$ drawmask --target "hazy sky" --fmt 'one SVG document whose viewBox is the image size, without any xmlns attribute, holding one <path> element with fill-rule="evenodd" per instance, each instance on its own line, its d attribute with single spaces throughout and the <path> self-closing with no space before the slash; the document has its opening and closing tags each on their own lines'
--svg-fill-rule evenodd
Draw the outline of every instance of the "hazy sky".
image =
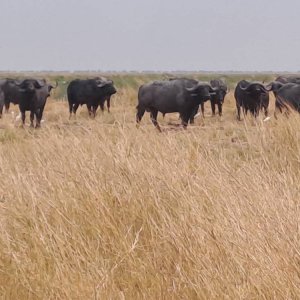
<svg viewBox="0 0 300 300">
<path fill-rule="evenodd" d="M 113 70 L 117 71 L 128 70 L 148 70 L 157 71 L 191 70 L 224 71 L 228 70 L 243 71 L 300 71 L 300 0 L 214 0 L 150 0 L 20 0 L 0 0 L 0 70 Z"/>
</svg>

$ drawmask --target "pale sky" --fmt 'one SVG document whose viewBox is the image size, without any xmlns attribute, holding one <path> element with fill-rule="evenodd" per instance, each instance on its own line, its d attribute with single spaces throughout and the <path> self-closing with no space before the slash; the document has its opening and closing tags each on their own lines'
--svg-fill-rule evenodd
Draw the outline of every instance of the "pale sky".
<svg viewBox="0 0 300 300">
<path fill-rule="evenodd" d="M 249 1 L 239 0 L 150 0 L 20 0 L 0 0 L 0 70 L 18 71 L 23 70 L 63 70 L 138 71 L 201 71 L 289 71 L 294 72 L 300 70 L 300 0 L 253 0 Z"/>
</svg>

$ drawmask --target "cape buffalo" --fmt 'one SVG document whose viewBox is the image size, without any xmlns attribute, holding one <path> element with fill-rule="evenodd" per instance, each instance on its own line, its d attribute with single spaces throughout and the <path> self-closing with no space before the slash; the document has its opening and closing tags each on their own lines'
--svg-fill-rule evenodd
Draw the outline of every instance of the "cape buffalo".
<svg viewBox="0 0 300 300">
<path fill-rule="evenodd" d="M 210 101 L 211 103 L 212 115 L 215 115 L 215 108 L 216 104 L 218 106 L 218 110 L 219 116 L 222 116 L 222 107 L 227 91 L 227 85 L 220 79 L 210 80 L 210 84 L 213 89 L 213 93 L 211 93 L 211 97 Z M 190 121 L 191 124 L 194 123 L 194 118 L 198 111 L 199 107 L 197 107 L 192 114 Z M 204 118 L 204 102 L 201 103 L 201 109 L 202 115 Z"/>
<path fill-rule="evenodd" d="M 100 106 L 103 111 L 105 100 L 109 101 L 108 102 L 108 108 L 109 110 L 110 97 L 117 92 L 113 84 L 113 81 L 102 78 L 97 78 L 93 79 L 82 80 L 78 79 L 71 81 L 67 89 L 67 93 L 69 105 L 70 118 L 73 112 L 75 115 L 79 105 L 86 104 L 88 109 L 89 115 L 95 117 L 98 106 Z"/>
<path fill-rule="evenodd" d="M 237 85 L 234 94 L 236 100 L 237 114 L 238 120 L 241 120 L 240 113 L 242 107 L 244 114 L 247 114 L 248 110 L 250 110 L 250 113 L 255 116 L 255 117 L 259 115 L 259 110 L 264 109 L 265 116 L 269 115 L 268 114 L 269 96 L 268 92 L 272 89 L 270 88 L 266 88 L 262 83 L 256 82 L 249 82 L 245 80 L 241 80 Z"/>
<path fill-rule="evenodd" d="M 278 90 L 286 84 L 288 83 L 283 83 L 279 81 L 274 81 L 272 82 L 266 86 L 269 90 L 269 87 L 272 91 L 275 97 L 276 98 Z"/>
<path fill-rule="evenodd" d="M 275 81 L 270 84 L 272 88 L 274 94 L 276 98 L 275 101 L 275 107 L 276 111 L 282 112 L 284 108 L 287 111 L 291 110 L 289 108 L 295 109 L 296 111 L 300 112 L 300 84 L 296 83 L 287 83 L 285 84 L 279 83 Z"/>
<path fill-rule="evenodd" d="M 194 119 L 198 112 L 199 108 L 200 105 L 197 105 L 193 110 L 189 119 L 190 124 L 194 124 Z M 199 83 L 195 80 L 183 78 L 169 78 L 170 82 L 172 80 L 181 80 L 185 82 L 187 84 L 191 84 L 191 83 L 195 84 Z M 217 91 L 218 88 L 211 88 L 210 90 L 210 94 L 211 98 L 216 95 Z M 206 101 L 201 102 L 201 108 L 202 114 L 204 117 L 204 103 L 208 100 L 204 100 Z M 165 116 L 165 113 L 162 115 Z M 205 84 L 207 84 L 206 82 Z"/>
<path fill-rule="evenodd" d="M 1 119 L 4 105 L 4 93 L 1 89 L 0 87 L 0 117 Z"/>
<path fill-rule="evenodd" d="M 299 101 L 300 97 L 298 97 L 300 90 L 297 86 L 299 86 L 300 84 L 300 78 L 294 77 L 286 77 L 280 76 L 276 78 L 276 80 L 272 82 L 268 85 L 272 90 L 275 97 L 275 117 L 277 111 L 283 112 L 283 108 L 284 109 L 288 111 L 290 107 L 300 112 L 299 109 Z"/>
<path fill-rule="evenodd" d="M 46 84 L 45 80 L 27 79 L 15 83 L 19 90 L 19 108 L 21 115 L 23 126 L 25 123 L 25 112 L 30 110 L 30 117 L 31 127 L 33 127 L 34 116 L 36 116 L 36 127 L 39 127 L 47 97 L 48 97 L 49 93 L 49 85 Z"/>
<path fill-rule="evenodd" d="M 212 114 L 215 115 L 215 108 L 216 104 L 218 106 L 218 110 L 219 116 L 222 116 L 222 106 L 224 102 L 225 97 L 227 92 L 227 87 L 226 83 L 219 79 L 214 79 L 216 80 L 211 80 L 210 83 L 213 88 L 215 88 L 215 95 L 214 93 L 211 97 L 211 102 Z"/>
<path fill-rule="evenodd" d="M 44 86 L 36 90 L 36 95 L 32 102 L 32 109 L 34 112 L 36 116 L 36 127 L 40 127 L 40 124 L 42 119 L 43 113 L 46 103 L 47 99 L 50 95 L 51 90 L 57 87 L 58 85 L 57 81 L 56 83 L 56 86 L 50 85 L 52 84 L 47 84 L 45 80 L 43 80 L 44 82 Z M 33 126 L 33 117 L 31 120 L 31 126 Z"/>
<path fill-rule="evenodd" d="M 300 84 L 300 78 L 295 76 L 279 76 L 274 80 L 277 82 L 284 83 L 282 84 L 291 83 L 296 83 Z"/>
<path fill-rule="evenodd" d="M 3 101 L 1 102 L 4 102 L 6 112 L 8 112 L 10 104 L 11 103 L 15 104 L 19 104 L 19 100 L 21 96 L 19 87 L 16 85 L 16 81 L 13 79 L 2 79 L 4 80 L 0 80 L 0 89 L 2 93 Z M 3 109 L 3 105 L 0 104 L 0 112 L 2 115 Z"/>
<path fill-rule="evenodd" d="M 205 83 L 202 83 L 192 79 L 171 79 L 173 80 L 160 81 L 156 81 L 140 86 L 138 93 L 138 100 L 136 120 L 139 124 L 145 112 L 146 111 L 150 112 L 150 116 L 153 123 L 156 128 L 161 131 L 160 127 L 157 121 L 157 115 L 160 111 L 163 115 L 167 113 L 179 112 L 183 125 L 185 129 L 195 108 L 199 106 L 202 102 L 210 99 L 210 91 L 213 91 L 209 84 Z"/>
</svg>

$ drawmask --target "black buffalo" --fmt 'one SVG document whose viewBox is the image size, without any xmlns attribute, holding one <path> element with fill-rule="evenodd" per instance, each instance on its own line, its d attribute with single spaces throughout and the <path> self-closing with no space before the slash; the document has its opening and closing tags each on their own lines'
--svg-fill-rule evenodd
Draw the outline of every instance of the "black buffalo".
<svg viewBox="0 0 300 300">
<path fill-rule="evenodd" d="M 194 124 L 194 120 L 196 115 L 197 115 L 199 108 L 200 105 L 201 105 L 202 116 L 204 117 L 204 103 L 208 100 L 204 100 L 206 101 L 201 102 L 201 104 L 195 107 L 189 119 L 190 124 Z M 218 88 L 211 88 L 210 91 L 210 100 L 212 100 L 212 97 L 215 97 L 214 99 L 215 99 L 218 92 Z M 168 80 L 186 80 L 190 85 L 191 79 L 181 78 L 180 78 L 171 78 Z M 197 82 L 198 81 L 193 81 L 193 84 L 196 84 Z M 165 114 L 162 115 L 165 116 Z"/>
<path fill-rule="evenodd" d="M 280 81 L 274 81 L 269 84 L 267 86 L 268 90 L 270 88 L 272 91 L 275 97 L 275 99 L 280 88 L 284 86 L 284 85 L 288 83 L 283 83 Z"/>
<path fill-rule="evenodd" d="M 218 109 L 219 116 L 222 116 L 222 107 L 227 91 L 227 86 L 222 80 L 218 79 L 210 80 L 210 84 L 213 89 L 213 91 L 211 94 L 211 98 L 210 100 L 212 112 L 213 117 L 215 114 L 215 110 L 217 105 Z M 194 118 L 198 111 L 198 108 L 196 108 L 192 115 L 190 119 L 190 123 L 194 123 Z M 204 118 L 204 103 L 205 102 L 201 103 L 201 109 L 202 115 Z"/>
<path fill-rule="evenodd" d="M 224 102 L 225 97 L 227 92 L 227 85 L 223 81 L 219 79 L 215 79 L 210 81 L 211 86 L 214 88 L 215 92 L 215 93 L 211 95 L 211 102 L 212 114 L 215 115 L 215 109 L 216 105 L 218 106 L 218 110 L 219 116 L 222 116 L 222 106 Z"/>
<path fill-rule="evenodd" d="M 11 103 L 15 104 L 19 104 L 19 101 L 21 96 L 20 89 L 16 84 L 17 81 L 13 79 L 4 79 L 0 81 L 1 98 L 3 98 L 4 99 L 0 101 L 0 114 L 2 115 L 4 105 L 5 107 L 6 112 L 8 112 Z"/>
<path fill-rule="evenodd" d="M 161 130 L 157 121 L 157 115 L 159 111 L 163 114 L 177 112 L 180 114 L 183 126 L 186 127 L 191 116 L 196 107 L 204 101 L 210 100 L 210 90 L 212 93 L 212 89 L 210 85 L 206 83 L 202 83 L 192 79 L 180 79 L 175 79 L 163 81 L 156 81 L 140 86 L 138 93 L 138 101 L 136 119 L 139 124 L 145 112 L 146 111 L 150 112 L 151 119 L 154 125 L 160 130 Z"/>
<path fill-rule="evenodd" d="M 36 116 L 36 127 L 40 127 L 40 125 L 42 118 L 47 99 L 50 95 L 51 90 L 57 87 L 58 83 L 56 81 L 56 86 L 51 85 L 53 84 L 49 84 L 44 80 L 43 79 L 44 84 L 41 88 L 37 89 L 36 90 L 36 95 L 32 102 L 32 107 L 31 111 L 33 111 Z M 33 117 L 31 114 L 31 126 L 33 126 Z"/>
<path fill-rule="evenodd" d="M 274 80 L 277 82 L 285 84 L 288 83 L 296 83 L 300 84 L 300 78 L 296 76 L 279 76 Z"/>
<path fill-rule="evenodd" d="M 0 87 L 0 118 L 2 118 L 2 114 L 4 105 L 4 100 L 5 98 L 4 93 Z"/>
<path fill-rule="evenodd" d="M 265 87 L 262 83 L 256 82 L 249 82 L 245 80 L 241 80 L 237 85 L 234 94 L 236 100 L 237 114 L 238 120 L 241 120 L 240 113 L 242 108 L 245 115 L 248 111 L 249 110 L 251 114 L 255 116 L 255 117 L 259 115 L 260 110 L 264 109 L 265 116 L 269 115 L 268 114 L 269 96 L 268 92 L 272 89 Z"/>
<path fill-rule="evenodd" d="M 82 80 L 78 79 L 71 81 L 67 89 L 67 93 L 69 105 L 70 118 L 73 112 L 75 115 L 79 105 L 86 104 L 88 109 L 89 115 L 95 117 L 98 106 L 100 106 L 103 111 L 105 102 L 107 99 L 108 108 L 109 110 L 110 103 L 110 99 L 111 95 L 115 94 L 116 90 L 113 84 L 113 81 L 102 78 L 97 78 L 93 79 Z"/>
<path fill-rule="evenodd" d="M 283 110 L 288 112 L 291 108 L 295 110 L 300 113 L 300 83 L 286 83 L 284 84 L 277 81 L 275 81 L 270 84 L 270 85 L 275 96 L 275 110 L 278 111 L 283 112 Z M 276 112 L 275 115 L 276 117 Z"/>
<path fill-rule="evenodd" d="M 26 79 L 20 82 L 14 82 L 19 89 L 19 98 L 18 96 L 19 104 L 19 108 L 21 115 L 23 126 L 25 123 L 25 112 L 30 110 L 30 119 L 31 127 L 35 126 L 33 123 L 34 121 L 34 115 L 36 118 L 36 127 L 40 127 L 40 123 L 45 105 L 47 97 L 48 97 L 50 92 L 53 87 L 52 85 L 48 85 L 45 80 L 30 79 Z"/>
<path fill-rule="evenodd" d="M 289 111 L 289 107 L 290 108 L 294 109 L 299 112 L 299 101 L 300 97 L 298 96 L 300 91 L 298 87 L 300 84 L 300 78 L 291 76 L 289 77 L 279 76 L 272 82 L 268 85 L 272 90 L 275 97 L 275 116 L 277 111 L 283 112 L 283 110 L 288 111 Z"/>
</svg>

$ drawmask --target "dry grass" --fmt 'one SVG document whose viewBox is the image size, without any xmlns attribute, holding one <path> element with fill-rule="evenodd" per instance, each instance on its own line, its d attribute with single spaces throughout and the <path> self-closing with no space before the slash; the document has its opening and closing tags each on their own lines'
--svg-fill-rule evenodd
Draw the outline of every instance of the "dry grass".
<svg viewBox="0 0 300 300">
<path fill-rule="evenodd" d="M 78 119 L 69 121 L 67 103 L 50 100 L 44 113 L 45 121 L 40 130 L 16 128 L 9 114 L 0 123 L 0 295 L 6 299 L 248 299 L 295 299 L 300 297 L 300 231 L 299 227 L 300 207 L 300 120 L 298 115 L 265 122 L 249 118 L 246 122 L 236 122 L 232 94 L 227 98 L 224 109 L 224 118 L 210 117 L 210 106 L 206 104 L 206 119 L 197 118 L 197 124 L 186 131 L 167 125 L 170 120 L 178 122 L 177 115 L 159 119 L 165 130 L 161 134 L 157 132 L 146 113 L 139 130 L 135 126 L 136 91 L 131 88 L 124 88 L 114 97 L 111 114 L 105 113 L 92 120 L 87 117 L 86 107 L 79 108 Z"/>
</svg>

